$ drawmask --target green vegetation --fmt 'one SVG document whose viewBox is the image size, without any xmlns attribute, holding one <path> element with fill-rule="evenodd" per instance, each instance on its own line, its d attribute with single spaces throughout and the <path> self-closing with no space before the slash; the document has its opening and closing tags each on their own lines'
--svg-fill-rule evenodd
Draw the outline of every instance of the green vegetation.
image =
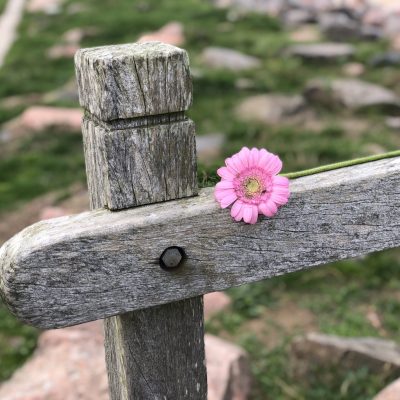
<svg viewBox="0 0 400 400">
<path fill-rule="evenodd" d="M 0 375 L 0 381 L 7 379 L 10 376 L 17 366 L 21 365 L 31 353 L 36 346 L 37 332 L 34 328 L 21 324 L 8 313 L 4 306 L 0 303 L 0 358 L 1 362 Z"/>
<path fill-rule="evenodd" d="M 3 12 L 7 3 L 7 0 L 0 0 L 0 14 Z"/>
<path fill-rule="evenodd" d="M 349 400 L 364 400 L 370 398 L 379 391 L 384 383 L 388 383 L 396 377 L 387 373 L 371 374 L 366 368 L 355 371 L 341 371 L 316 366 L 314 372 L 307 377 L 307 381 L 296 379 L 292 376 L 289 362 L 290 340 L 296 335 L 304 333 L 311 329 L 320 331 L 324 333 L 345 336 L 369 336 L 389 338 L 400 341 L 399 323 L 397 316 L 400 309 L 400 285 L 399 250 L 392 250 L 370 256 L 366 258 L 346 261 L 311 271 L 305 271 L 271 279 L 267 281 L 231 289 L 229 293 L 233 300 L 232 312 L 218 315 L 206 324 L 208 330 L 241 344 L 251 354 L 253 371 L 257 379 L 257 385 L 254 390 L 254 400 L 262 399 Z M 373 326 L 367 317 L 369 311 L 378 314 L 382 326 Z"/>
<path fill-rule="evenodd" d="M 143 32 L 153 30 L 172 20 L 178 20 L 184 24 L 194 75 L 194 104 L 188 115 L 196 122 L 198 134 L 221 131 L 227 136 L 223 155 L 211 165 L 199 165 L 199 180 L 201 187 L 216 183 L 215 170 L 227 156 L 244 145 L 265 147 L 280 155 L 288 172 L 370 154 L 377 149 L 388 151 L 399 148 L 400 136 L 384 126 L 384 114 L 380 112 L 353 114 L 346 110 L 319 109 L 317 126 L 269 126 L 238 121 L 234 109 L 241 99 L 253 94 L 270 92 L 299 93 L 310 78 L 342 76 L 343 62 L 325 64 L 309 63 L 285 56 L 283 50 L 291 41 L 276 19 L 258 15 L 239 16 L 233 23 L 227 11 L 215 9 L 210 3 L 199 0 L 149 0 L 133 2 L 129 0 L 86 0 L 78 2 L 86 8 L 78 13 L 71 13 L 71 7 L 76 1 L 66 1 L 60 15 L 31 14 L 24 17 L 19 36 L 0 72 L 0 99 L 9 96 L 43 93 L 59 88 L 73 78 L 74 72 L 72 59 L 50 60 L 45 56 L 48 48 L 61 41 L 62 33 L 74 27 L 96 27 L 97 35 L 83 39 L 83 47 L 115 43 L 132 42 Z M 207 325 L 207 329 L 242 344 L 251 355 L 255 382 L 254 399 L 363 400 L 371 398 L 391 377 L 374 376 L 366 370 L 339 372 L 319 370 L 305 383 L 291 376 L 288 359 L 291 338 L 296 334 L 313 329 L 328 333 L 350 336 L 370 335 L 400 340 L 400 283 L 400 255 L 398 249 L 366 257 L 229 290 L 233 301 L 233 312 L 216 316 Z M 0 149 L 0 214 L 48 191 L 66 187 L 74 182 L 85 180 L 80 133 L 70 134 L 45 132 L 34 137 L 22 139 L 17 147 Z M 7 378 L 34 349 L 37 330 L 20 325 L 0 304 L 0 380 Z M 262 58 L 262 66 L 255 70 L 238 73 L 206 69 L 200 62 L 200 51 L 207 46 L 225 46 Z M 382 69 L 367 69 L 363 79 L 386 85 L 400 92 L 400 70 L 392 66 Z M 367 62 L 370 56 L 387 48 L 386 42 L 354 43 L 357 49 L 356 61 Z M 23 106 L 7 109 L 0 102 L 0 122 L 6 121 L 23 111 Z M 289 320 L 297 313 L 307 316 L 296 325 L 282 317 L 287 309 L 296 311 L 289 313 Z M 245 78 L 253 82 L 252 89 L 240 90 L 236 88 L 237 78 Z M 381 327 L 373 326 L 366 315 L 371 310 L 379 316 Z M 75 106 L 75 104 L 62 102 L 52 105 Z"/>
<path fill-rule="evenodd" d="M 15 207 L 26 201 L 50 191 L 64 188 L 79 180 L 84 181 L 85 175 L 81 134 L 75 134 L 46 132 L 25 141 L 10 155 L 6 155 L 0 159 L 0 208 L 3 212 L 11 207 Z"/>
</svg>

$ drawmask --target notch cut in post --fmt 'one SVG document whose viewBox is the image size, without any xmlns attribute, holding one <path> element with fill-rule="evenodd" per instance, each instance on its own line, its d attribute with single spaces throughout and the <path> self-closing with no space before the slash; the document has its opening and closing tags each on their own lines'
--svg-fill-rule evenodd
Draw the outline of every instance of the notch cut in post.
<svg viewBox="0 0 400 400">
<path fill-rule="evenodd" d="M 197 183 L 194 123 L 184 116 L 184 111 L 188 109 L 192 101 L 192 86 L 187 53 L 183 50 L 169 45 L 157 42 L 151 43 L 101 47 L 80 50 L 75 57 L 80 101 L 86 112 L 83 124 L 83 131 L 87 176 L 92 208 L 105 207 L 115 210 L 190 196 L 197 194 Z"/>
<path fill-rule="evenodd" d="M 187 53 L 183 50 L 166 44 L 152 43 L 112 46 L 80 50 L 75 57 L 80 101 L 86 112 L 83 124 L 83 129 L 87 176 L 92 209 L 105 207 L 115 210 L 197 195 L 197 180 L 194 123 L 183 115 L 192 102 L 192 87 Z M 206 400 L 207 390 L 204 345 L 203 296 L 193 298 L 156 307 L 123 314 L 105 319 L 106 359 L 112 400 L 133 400 L 174 399 Z M 166 234 L 159 231 L 160 236 Z"/>
</svg>

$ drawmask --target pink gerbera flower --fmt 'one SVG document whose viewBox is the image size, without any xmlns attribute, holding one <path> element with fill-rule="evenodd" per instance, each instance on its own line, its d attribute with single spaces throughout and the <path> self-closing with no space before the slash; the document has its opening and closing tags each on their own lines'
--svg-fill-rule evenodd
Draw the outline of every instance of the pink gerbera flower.
<svg viewBox="0 0 400 400">
<path fill-rule="evenodd" d="M 266 216 L 271 217 L 275 215 L 279 206 L 286 204 L 290 195 L 289 188 L 289 180 L 285 177 L 277 176 L 282 167 L 282 163 L 279 157 L 263 149 L 252 148 L 251 150 L 244 146 L 240 152 L 225 160 L 226 166 L 222 167 L 217 170 L 217 174 L 221 177 L 221 181 L 216 185 L 214 194 L 216 199 L 220 204 L 222 208 L 226 208 L 232 204 L 231 215 L 236 221 L 244 220 L 245 223 L 255 224 L 258 218 L 258 214 L 262 214 Z"/>
</svg>

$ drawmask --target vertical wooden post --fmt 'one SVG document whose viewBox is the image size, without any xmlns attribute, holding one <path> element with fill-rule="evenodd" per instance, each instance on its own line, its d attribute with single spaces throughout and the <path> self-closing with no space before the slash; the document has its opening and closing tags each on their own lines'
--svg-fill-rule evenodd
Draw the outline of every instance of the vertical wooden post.
<svg viewBox="0 0 400 400">
<path fill-rule="evenodd" d="M 194 124 L 183 115 L 192 102 L 192 89 L 187 52 L 172 46 L 153 42 L 151 43 L 101 47 L 79 51 L 75 58 L 81 105 L 85 108 L 83 130 L 87 175 L 92 208 L 107 207 L 114 210 L 189 196 L 197 194 L 196 160 Z M 112 317 L 105 320 L 106 358 L 112 400 L 145 400 L 149 399 L 172 400 L 184 399 L 197 400 L 207 400 L 207 386 L 204 346 L 203 298 L 199 297 Z M 166 276 L 173 272 L 164 268 Z M 167 236 L 167 230 L 158 234 Z M 160 249 L 161 256 L 165 249 Z"/>
</svg>

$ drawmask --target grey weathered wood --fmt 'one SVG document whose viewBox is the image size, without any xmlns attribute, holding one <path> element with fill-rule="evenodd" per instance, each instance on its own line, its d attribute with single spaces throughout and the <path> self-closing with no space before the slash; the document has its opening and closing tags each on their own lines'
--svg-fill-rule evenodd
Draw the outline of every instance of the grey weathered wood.
<svg viewBox="0 0 400 400">
<path fill-rule="evenodd" d="M 197 194 L 197 189 L 195 133 L 193 122 L 183 117 L 178 121 L 156 125 L 151 125 L 132 127 L 128 124 L 122 129 L 120 122 L 116 129 L 112 123 L 102 124 L 94 121 L 90 116 L 86 116 L 83 125 L 83 130 L 87 177 L 92 206 L 101 207 L 106 207 L 112 210 L 118 210 L 129 207 L 191 196 Z"/>
<path fill-rule="evenodd" d="M 190 106 L 192 95 L 188 58 L 185 51 L 172 46 L 159 43 L 149 43 L 106 47 L 81 50 L 76 57 L 76 66 L 81 103 L 87 110 L 83 124 L 84 145 L 89 192 L 93 209 L 103 207 L 113 210 L 185 197 L 197 194 L 196 155 L 194 123 L 184 116 L 183 112 Z M 184 399 L 205 400 L 207 396 L 207 383 L 204 348 L 203 296 L 193 298 L 141 311 L 125 313 L 109 318 L 104 321 L 107 366 L 111 400 Z"/>
<path fill-rule="evenodd" d="M 150 399 L 181 399 L 194 400 L 207 398 L 207 381 L 206 376 L 204 346 L 203 307 L 202 296 L 152 308 L 124 314 L 120 316 L 107 319 L 105 323 L 106 333 L 106 356 L 109 374 L 110 386 L 113 392 L 113 399 L 135 400 Z"/>
<path fill-rule="evenodd" d="M 76 73 L 78 82 L 80 103 L 83 107 L 103 121 L 115 120 L 170 113 L 187 110 L 190 106 L 192 101 L 192 86 L 187 53 L 183 50 L 170 45 L 158 42 L 151 42 L 140 44 L 129 44 L 91 48 L 78 51 L 75 57 Z"/>
<path fill-rule="evenodd" d="M 0 249 L 0 290 L 9 306 L 20 319 L 40 327 L 60 327 L 114 315 L 125 311 L 146 308 L 299 270 L 305 268 L 400 245 L 400 158 L 392 158 L 296 179 L 291 182 L 292 194 L 288 204 L 272 219 L 265 218 L 255 225 L 233 222 L 227 210 L 221 210 L 213 197 L 212 189 L 203 189 L 197 197 L 146 206 L 119 212 L 100 210 L 38 223 L 21 232 Z M 158 260 L 164 249 L 171 246 L 180 246 L 186 251 L 186 259 L 180 268 L 169 270 L 161 269 Z"/>
<path fill-rule="evenodd" d="M 75 58 L 81 105 L 87 110 L 83 124 L 84 146 L 88 184 L 92 206 L 108 208 L 114 210 L 190 196 L 197 194 L 196 163 L 194 125 L 183 113 L 191 104 L 192 96 L 192 87 L 187 54 L 184 50 L 158 42 L 110 46 L 79 50 Z"/>
</svg>

